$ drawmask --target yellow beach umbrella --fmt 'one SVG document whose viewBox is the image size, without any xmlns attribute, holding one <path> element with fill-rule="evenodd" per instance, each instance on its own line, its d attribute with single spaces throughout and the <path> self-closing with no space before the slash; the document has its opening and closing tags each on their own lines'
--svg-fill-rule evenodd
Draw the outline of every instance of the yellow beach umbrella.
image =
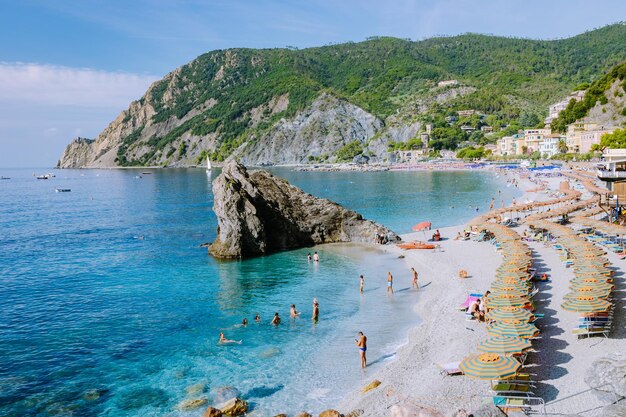
<svg viewBox="0 0 626 417">
<path fill-rule="evenodd" d="M 490 380 L 504 378 L 512 376 L 516 374 L 522 365 L 515 359 L 509 356 L 500 355 L 492 353 L 484 353 L 482 354 L 468 357 L 463 360 L 459 366 L 466 376 L 477 379 Z"/>
<path fill-rule="evenodd" d="M 527 339 L 534 337 L 539 333 L 538 329 L 532 324 L 519 320 L 500 320 L 495 323 L 488 325 L 486 329 L 487 333 L 492 336 L 498 336 L 517 337 Z"/>
<path fill-rule="evenodd" d="M 527 340 L 515 337 L 491 337 L 479 344 L 477 350 L 482 353 L 495 353 L 501 355 L 521 354 L 524 350 L 531 348 L 532 344 Z"/>
<path fill-rule="evenodd" d="M 611 303 L 605 300 L 596 297 L 590 296 L 583 295 L 575 297 L 569 298 L 564 299 L 564 302 L 560 306 L 565 310 L 583 313 L 607 311 L 611 307 Z"/>
<path fill-rule="evenodd" d="M 486 318 L 490 320 L 498 321 L 505 320 L 517 320 L 525 322 L 529 322 L 534 319 L 534 315 L 526 309 L 520 307 L 512 306 L 506 306 L 504 307 L 496 308 L 489 310 L 486 314 Z"/>
</svg>

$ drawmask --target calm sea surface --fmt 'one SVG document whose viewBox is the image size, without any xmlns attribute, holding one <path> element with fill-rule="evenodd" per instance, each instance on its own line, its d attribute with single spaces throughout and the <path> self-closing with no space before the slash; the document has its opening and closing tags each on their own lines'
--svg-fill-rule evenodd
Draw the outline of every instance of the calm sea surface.
<svg viewBox="0 0 626 417">
<path fill-rule="evenodd" d="M 239 262 L 216 262 L 199 244 L 215 239 L 216 220 L 212 210 L 211 178 L 200 169 L 152 170 L 149 176 L 133 170 L 62 170 L 51 180 L 35 180 L 31 170 L 0 170 L 9 180 L 0 180 L 0 416 L 201 416 L 204 406 L 187 412 L 180 402 L 203 397 L 212 403 L 235 392 L 247 399 L 260 415 L 321 410 L 333 405 L 391 358 L 418 318 L 411 307 L 419 301 L 417 293 L 409 291 L 410 276 L 403 262 L 376 251 L 348 245 L 328 245 Z M 332 199 L 404 234 L 418 221 L 431 220 L 436 228 L 461 223 L 476 215 L 475 206 L 484 212 L 499 189 L 505 202 L 520 194 L 491 172 L 300 173 L 278 168 L 274 172 L 314 195 Z M 370 368 L 362 373 L 353 340 L 360 329 L 368 335 Z M 386 271 L 394 273 L 398 292 L 393 297 L 385 296 Z M 315 326 L 310 319 L 312 298 L 320 301 L 321 319 Z M 243 340 L 242 345 L 220 346 L 216 341 L 221 330 L 231 339 Z M 319 265 L 307 263 L 306 253 L 317 249 L 322 257 Z M 274 312 L 280 312 L 284 323 L 278 327 L 268 325 Z M 289 307 L 294 302 L 303 318 L 289 320 Z M 365 274 L 366 291 L 362 297 L 358 292 L 358 275 Z M 237 326 L 245 316 L 251 323 L 246 327 Z M 55 188 L 70 188 L 70 193 L 56 193 Z M 263 318 L 259 324 L 252 320 L 257 312 Z"/>
</svg>

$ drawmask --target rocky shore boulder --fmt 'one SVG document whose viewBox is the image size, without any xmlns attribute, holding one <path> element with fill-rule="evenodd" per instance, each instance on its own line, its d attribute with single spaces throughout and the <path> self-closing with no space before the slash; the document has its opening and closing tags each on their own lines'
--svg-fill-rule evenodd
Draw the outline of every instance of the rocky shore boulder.
<svg viewBox="0 0 626 417">
<path fill-rule="evenodd" d="M 210 253 L 219 258 L 245 258 L 259 256 L 275 252 L 326 243 L 343 242 L 372 242 L 375 234 L 384 234 L 392 241 L 396 241 L 400 238 L 393 232 L 381 225 L 365 219 L 359 214 L 326 199 L 317 198 L 290 184 L 286 181 L 262 170 L 249 171 L 240 163 L 232 161 L 224 165 L 222 172 L 213 182 L 214 210 L 218 220 L 218 235 L 216 240 L 209 248 Z"/>
<path fill-rule="evenodd" d="M 224 416 L 230 417 L 234 417 L 242 415 L 246 413 L 248 409 L 248 403 L 244 400 L 237 398 L 232 398 L 226 402 L 217 406 L 221 411 Z"/>
</svg>

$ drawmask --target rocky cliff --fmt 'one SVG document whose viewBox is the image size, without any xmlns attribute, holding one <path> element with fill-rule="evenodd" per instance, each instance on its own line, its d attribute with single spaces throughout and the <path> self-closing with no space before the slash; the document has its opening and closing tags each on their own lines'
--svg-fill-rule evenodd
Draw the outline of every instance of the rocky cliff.
<svg viewBox="0 0 626 417">
<path fill-rule="evenodd" d="M 213 182 L 214 205 L 213 209 L 218 219 L 218 235 L 216 240 L 209 248 L 210 253 L 219 258 L 244 258 L 264 255 L 274 252 L 332 242 L 372 242 L 375 233 L 384 233 L 392 240 L 399 240 L 397 235 L 383 226 L 365 219 L 359 214 L 328 200 L 315 197 L 290 184 L 286 180 L 278 178 L 263 170 L 249 171 L 238 162 L 230 161 L 223 168 L 222 172 Z"/>
</svg>

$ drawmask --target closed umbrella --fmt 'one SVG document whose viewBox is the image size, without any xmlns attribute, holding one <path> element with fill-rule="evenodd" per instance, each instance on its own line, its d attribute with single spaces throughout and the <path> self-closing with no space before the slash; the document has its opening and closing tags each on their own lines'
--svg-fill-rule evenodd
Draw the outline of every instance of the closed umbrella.
<svg viewBox="0 0 626 417">
<path fill-rule="evenodd" d="M 516 374 L 522 365 L 515 359 L 509 356 L 500 355 L 491 353 L 484 353 L 482 354 L 468 357 L 463 360 L 459 366 L 466 376 L 477 379 L 490 380 L 510 377 Z"/>
<path fill-rule="evenodd" d="M 527 340 L 515 337 L 491 337 L 481 343 L 477 348 L 478 351 L 482 353 L 495 353 L 501 355 L 521 354 L 525 350 L 531 348 L 532 344 Z"/>
</svg>

